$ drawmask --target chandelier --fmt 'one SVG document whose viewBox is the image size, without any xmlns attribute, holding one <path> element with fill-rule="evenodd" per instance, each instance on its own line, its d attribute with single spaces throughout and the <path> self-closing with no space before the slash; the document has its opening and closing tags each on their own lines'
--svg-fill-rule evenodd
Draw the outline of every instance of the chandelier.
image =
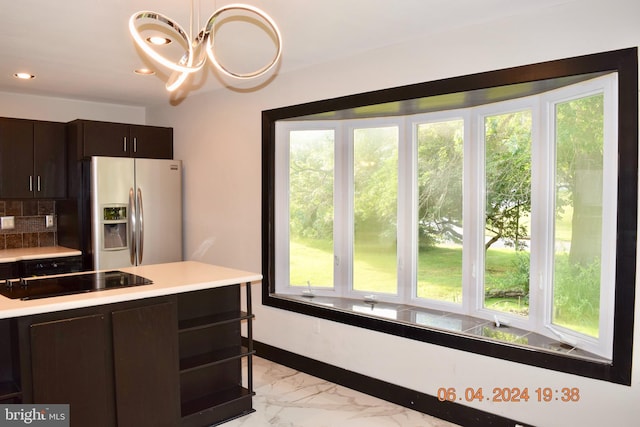
<svg viewBox="0 0 640 427">
<path fill-rule="evenodd" d="M 180 87 L 189 75 L 202 69 L 208 57 L 210 61 L 218 71 L 227 76 L 239 79 L 249 79 L 262 76 L 274 67 L 281 57 L 282 45 L 281 34 L 273 19 L 260 9 L 246 4 L 230 4 L 219 8 L 210 16 L 203 27 L 194 34 L 194 24 L 197 25 L 198 18 L 194 12 L 193 0 L 191 0 L 190 24 L 188 33 L 177 23 L 163 14 L 151 11 L 139 11 L 130 16 L 129 23 L 129 32 L 140 49 L 152 59 L 165 67 L 169 68 L 172 72 L 165 86 L 168 91 L 173 91 Z M 233 72 L 223 65 L 218 59 L 215 52 L 214 26 L 222 14 L 231 11 L 246 11 L 262 19 L 270 29 L 275 37 L 276 51 L 270 62 L 257 70 L 245 73 Z M 178 41 L 187 48 L 181 57 L 174 62 L 158 51 L 159 45 L 172 42 L 170 38 L 160 37 L 151 37 L 143 38 L 141 30 L 157 28 L 177 35 Z"/>
</svg>

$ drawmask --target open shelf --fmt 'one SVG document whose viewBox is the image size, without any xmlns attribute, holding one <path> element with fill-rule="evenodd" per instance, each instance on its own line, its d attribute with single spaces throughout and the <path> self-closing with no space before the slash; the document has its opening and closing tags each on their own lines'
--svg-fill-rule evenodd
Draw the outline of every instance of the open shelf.
<svg viewBox="0 0 640 427">
<path fill-rule="evenodd" d="M 214 314 L 190 319 L 186 319 L 179 322 L 179 332 L 188 332 L 201 329 L 219 325 L 232 322 L 245 320 L 254 317 L 253 315 L 249 315 L 243 311 L 235 311 L 231 312 L 218 313 Z"/>
<path fill-rule="evenodd" d="M 182 411 L 182 426 L 193 426 L 212 425 L 245 415 L 253 412 L 251 400 L 253 393 L 243 387 L 238 386 L 233 388 L 215 392 L 187 402 L 183 402 L 181 409 Z"/>
<path fill-rule="evenodd" d="M 253 388 L 252 381 L 252 358 L 253 354 L 252 329 L 251 294 L 250 283 L 226 286 L 181 294 L 178 298 L 178 323 L 179 335 L 181 410 L 183 427 L 196 427 L 216 425 L 253 412 L 252 405 Z M 247 341 L 242 346 L 241 326 L 246 321 Z M 244 285 L 246 293 L 245 307 L 241 307 L 241 293 Z M 246 378 L 243 372 L 243 364 L 246 368 Z M 246 358 L 246 364 L 242 363 L 242 358 Z"/>
<path fill-rule="evenodd" d="M 240 347 L 235 346 L 211 352 L 193 356 L 180 360 L 180 373 L 184 373 L 203 368 L 213 365 L 244 357 L 256 353 L 253 351 L 250 353 L 246 347 Z"/>
</svg>

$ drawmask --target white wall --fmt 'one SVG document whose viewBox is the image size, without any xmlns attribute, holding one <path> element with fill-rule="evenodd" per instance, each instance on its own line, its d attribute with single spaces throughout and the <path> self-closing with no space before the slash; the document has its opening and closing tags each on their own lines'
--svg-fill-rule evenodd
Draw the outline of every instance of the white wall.
<svg viewBox="0 0 640 427">
<path fill-rule="evenodd" d="M 30 95 L 7 92 L 0 92 L 0 117 L 6 117 L 63 122 L 67 122 L 77 119 L 84 119 L 117 122 L 137 124 L 145 124 L 146 116 L 146 109 L 142 107 L 129 106 L 82 101 L 60 98 Z"/>
<path fill-rule="evenodd" d="M 146 112 L 151 120 L 175 127 L 175 157 L 183 159 L 185 168 L 185 251 L 187 258 L 261 272 L 261 110 L 407 84 L 640 45 L 640 3 L 636 0 L 587 0 L 565 4 L 539 12 L 463 29 L 302 71 L 279 76 L 269 85 L 251 94 L 224 90 L 209 94 L 193 94 L 177 107 L 159 107 Z M 504 403 L 476 402 L 473 407 L 535 425 L 566 426 L 634 425 L 640 415 L 640 377 L 636 368 L 631 388 L 431 345 L 259 305 L 256 309 L 255 338 L 259 341 L 344 368 L 433 395 L 439 387 L 483 387 L 487 394 L 495 387 L 528 387 L 531 394 L 536 387 L 579 387 L 581 401 L 574 403 L 552 402 Z M 640 366 L 640 326 L 635 327 L 634 366 Z M 260 288 L 254 285 L 255 302 L 260 302 Z M 640 320 L 640 303 L 636 303 L 636 319 Z"/>
</svg>

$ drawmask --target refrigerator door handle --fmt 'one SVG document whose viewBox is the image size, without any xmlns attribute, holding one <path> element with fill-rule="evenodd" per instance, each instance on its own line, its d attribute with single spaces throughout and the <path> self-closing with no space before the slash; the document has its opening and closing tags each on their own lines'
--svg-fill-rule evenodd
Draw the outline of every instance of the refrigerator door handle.
<svg viewBox="0 0 640 427">
<path fill-rule="evenodd" d="M 135 265 L 136 241 L 136 210 L 134 192 L 133 188 L 130 188 L 129 197 L 129 214 L 128 218 L 129 236 L 129 241 L 130 261 L 132 265 Z"/>
<path fill-rule="evenodd" d="M 138 257 L 138 265 L 142 264 L 144 244 L 143 245 L 144 239 L 144 213 L 143 204 L 142 193 L 140 188 L 138 188 L 137 193 L 138 207 L 139 237 L 138 247 L 137 251 Z"/>
</svg>

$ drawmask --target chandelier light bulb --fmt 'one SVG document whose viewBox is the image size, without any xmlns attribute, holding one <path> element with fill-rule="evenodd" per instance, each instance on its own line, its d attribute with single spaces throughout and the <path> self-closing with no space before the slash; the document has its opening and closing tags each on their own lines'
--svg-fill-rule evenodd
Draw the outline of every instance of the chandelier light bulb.
<svg viewBox="0 0 640 427">
<path fill-rule="evenodd" d="M 164 45 L 171 43 L 171 41 L 169 38 L 158 36 L 154 36 L 147 38 L 147 40 L 151 44 L 159 46 Z"/>
<path fill-rule="evenodd" d="M 242 4 L 230 4 L 217 9 L 209 18 L 203 28 L 196 32 L 194 40 L 189 40 L 187 33 L 180 25 L 164 15 L 153 11 L 140 11 L 133 14 L 129 20 L 129 30 L 138 47 L 153 60 L 173 71 L 165 86 L 168 91 L 173 91 L 180 87 L 189 75 L 202 69 L 208 57 L 216 69 L 226 76 L 239 79 L 249 79 L 258 77 L 263 75 L 273 68 L 281 58 L 282 46 L 282 39 L 279 29 L 273 19 L 263 11 L 253 6 Z M 249 73 L 236 73 L 223 66 L 215 55 L 215 45 L 213 33 L 216 21 L 221 14 L 233 10 L 240 10 L 249 12 L 258 16 L 268 25 L 275 36 L 277 47 L 276 53 L 269 63 L 257 70 Z M 146 39 L 140 34 L 140 25 L 146 22 L 151 22 L 175 32 L 180 39 L 181 44 L 186 46 L 185 52 L 178 61 L 173 61 L 153 48 L 171 42 L 168 38 L 153 36 Z M 193 26 L 193 2 L 192 0 L 191 19 Z M 161 43 L 155 42 L 156 37 Z M 189 34 L 193 33 L 192 27 Z"/>
<path fill-rule="evenodd" d="M 34 77 L 36 76 L 29 73 L 23 72 L 16 72 L 18 73 L 14 73 L 14 77 L 23 80 L 28 80 L 36 78 Z"/>
<path fill-rule="evenodd" d="M 204 64 L 203 60 L 199 67 L 185 66 L 189 61 L 184 59 L 193 57 L 193 48 L 185 31 L 177 24 L 176 24 L 167 17 L 158 13 L 150 11 L 140 11 L 135 13 L 130 17 L 129 24 L 129 29 L 132 36 L 137 45 L 141 49 L 152 59 L 164 66 L 172 70 L 187 73 L 191 73 L 199 70 Z M 154 20 L 172 28 L 183 40 L 188 48 L 188 50 L 179 62 L 173 62 L 152 48 L 150 44 L 145 41 L 139 32 L 136 26 L 137 21 L 144 19 Z"/>
</svg>

